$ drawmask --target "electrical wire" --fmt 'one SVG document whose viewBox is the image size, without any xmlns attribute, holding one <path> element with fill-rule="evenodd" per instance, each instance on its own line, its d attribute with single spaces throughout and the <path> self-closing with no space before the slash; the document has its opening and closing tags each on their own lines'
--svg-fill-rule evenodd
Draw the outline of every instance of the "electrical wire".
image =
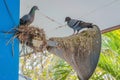
<svg viewBox="0 0 120 80">
<path fill-rule="evenodd" d="M 81 16 L 82 17 L 86 17 L 95 12 L 101 9 L 105 9 L 104 8 L 109 6 L 117 2 L 118 1 L 120 0 L 114 0 L 108 3 L 103 6 L 101 6 L 97 8 L 96 8 L 93 10 Z M 61 25 L 55 28 L 56 29 L 58 29 L 66 26 L 66 24 L 64 25 L 57 21 L 53 19 L 41 12 L 40 13 L 40 14 L 52 22 L 57 23 L 55 24 Z M 15 22 L 11 12 L 7 4 L 6 0 L 3 0 L 5 5 L 10 17 L 13 22 L 14 25 L 15 23 Z"/>
<path fill-rule="evenodd" d="M 114 0 L 102 6 L 98 7 L 87 13 L 81 16 L 81 17 L 85 17 L 89 16 L 89 15 L 94 13 L 100 10 L 101 9 L 103 9 L 110 6 L 115 3 L 119 1 L 120 1 L 120 0 Z M 64 27 L 65 25 L 64 26 L 60 26 L 56 28 L 56 29 Z M 79 19 L 78 17 L 77 19 Z"/>
<path fill-rule="evenodd" d="M 94 13 L 100 10 L 101 9 L 103 9 L 109 6 L 110 6 L 115 3 L 119 1 L 120 0 L 114 0 L 102 6 L 98 7 L 87 13 L 81 16 L 81 17 L 85 17 L 89 16 L 89 15 Z M 57 29 L 67 26 L 65 25 L 67 24 L 63 25 L 57 21 L 49 17 L 42 13 L 40 14 L 42 15 L 46 18 L 55 23 L 61 25 L 55 28 L 56 29 Z"/>
<path fill-rule="evenodd" d="M 40 14 L 52 22 L 53 22 L 59 25 L 63 25 L 61 23 L 53 19 L 41 12 L 40 13 Z"/>
<path fill-rule="evenodd" d="M 89 16 L 89 15 L 94 13 L 100 10 L 101 9 L 106 9 L 104 8 L 108 7 L 117 2 L 120 1 L 120 0 L 114 0 L 102 6 L 98 7 L 87 13 L 81 16 L 81 17 L 85 17 Z"/>
<path fill-rule="evenodd" d="M 64 25 L 57 21 L 53 19 L 41 12 L 40 11 L 40 15 L 44 16 L 46 18 L 52 22 L 57 23 L 55 24 L 61 25 L 57 27 L 49 31 L 51 31 L 51 32 L 55 31 L 55 30 L 63 27 L 67 25 L 66 24 Z"/>
<path fill-rule="evenodd" d="M 8 13 L 13 23 L 14 25 L 15 23 L 15 22 L 11 12 L 6 1 L 7 0 L 3 0 Z"/>
</svg>

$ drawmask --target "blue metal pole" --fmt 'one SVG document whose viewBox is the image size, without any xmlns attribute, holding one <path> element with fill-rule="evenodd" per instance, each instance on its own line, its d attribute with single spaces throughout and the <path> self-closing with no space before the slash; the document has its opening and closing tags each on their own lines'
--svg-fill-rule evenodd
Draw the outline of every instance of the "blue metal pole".
<svg viewBox="0 0 120 80">
<path fill-rule="evenodd" d="M 8 31 L 12 28 L 18 25 L 19 23 L 19 13 L 20 1 L 18 0 L 0 0 L 0 80 L 18 80 L 18 76 L 19 64 L 19 44 L 17 39 L 14 40 L 14 56 L 12 56 L 12 43 L 11 43 L 7 45 L 6 46 L 7 41 L 14 35 L 2 33 L 1 31 Z"/>
</svg>

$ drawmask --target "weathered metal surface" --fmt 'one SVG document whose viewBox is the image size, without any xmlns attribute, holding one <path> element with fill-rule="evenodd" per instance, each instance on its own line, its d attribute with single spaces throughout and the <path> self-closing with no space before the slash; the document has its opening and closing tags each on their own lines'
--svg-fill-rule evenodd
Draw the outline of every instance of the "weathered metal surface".
<svg viewBox="0 0 120 80">
<path fill-rule="evenodd" d="M 77 35 L 67 37 L 59 38 L 53 38 L 49 39 L 48 45 L 47 47 L 48 51 L 60 57 L 69 63 L 74 69 L 77 73 L 77 74 L 80 78 L 82 80 L 88 80 L 90 78 L 94 71 L 97 65 L 99 58 L 101 47 L 101 33 L 98 27 L 94 25 L 92 29 L 88 29 L 84 31 L 83 31 Z M 52 44 L 50 44 L 50 42 L 51 40 Z M 55 45 L 56 43 L 56 47 Z M 53 45 L 55 46 L 52 46 Z"/>
</svg>

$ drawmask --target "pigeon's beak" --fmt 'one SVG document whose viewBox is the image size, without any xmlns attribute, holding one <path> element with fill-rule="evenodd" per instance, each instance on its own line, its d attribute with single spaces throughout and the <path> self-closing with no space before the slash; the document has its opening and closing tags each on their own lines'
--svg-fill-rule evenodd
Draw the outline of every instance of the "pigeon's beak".
<svg viewBox="0 0 120 80">
<path fill-rule="evenodd" d="M 66 19 L 63 21 L 66 22 Z"/>
<path fill-rule="evenodd" d="M 36 9 L 39 10 L 39 8 Z"/>
<path fill-rule="evenodd" d="M 66 18 L 64 22 L 67 22 L 68 20 Z"/>
</svg>

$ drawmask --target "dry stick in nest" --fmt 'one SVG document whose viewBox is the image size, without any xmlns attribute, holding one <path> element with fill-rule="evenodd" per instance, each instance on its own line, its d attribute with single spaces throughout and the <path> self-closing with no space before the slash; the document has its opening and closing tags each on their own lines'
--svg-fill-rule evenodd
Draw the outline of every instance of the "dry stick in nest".
<svg viewBox="0 0 120 80">
<path fill-rule="evenodd" d="M 12 33 L 15 35 L 6 43 L 9 44 L 9 42 L 13 42 L 14 44 L 14 39 L 17 38 L 18 38 L 20 42 L 23 46 L 21 47 L 24 49 L 22 49 L 25 55 L 25 52 L 28 52 L 26 51 L 28 50 L 25 51 L 25 48 L 27 49 L 26 46 L 28 46 L 33 49 L 34 52 L 43 52 L 45 50 L 46 46 L 46 39 L 44 30 L 42 29 L 37 28 L 33 26 L 19 26 L 18 28 L 14 28 L 8 32 L 4 32 L 6 33 L 10 34 L 9 33 L 11 34 Z M 13 56 L 14 54 L 14 49 L 13 51 Z M 13 47 L 12 48 L 13 50 Z"/>
<path fill-rule="evenodd" d="M 27 26 L 29 27 L 24 26 L 20 26 L 18 29 L 19 32 L 18 35 L 19 33 L 18 38 L 20 40 L 21 44 L 24 44 L 28 46 L 34 50 L 36 52 L 43 52 L 45 49 L 46 44 L 46 40 L 45 33 L 43 29 L 36 28 L 33 26 Z"/>
<path fill-rule="evenodd" d="M 12 56 L 14 56 L 14 39 L 17 38 L 18 35 L 15 35 L 7 41 L 6 44 L 7 46 L 11 41 L 12 43 Z M 0 31 L 1 33 L 10 34 L 15 34 L 15 32 L 17 28 L 13 28 L 8 31 Z"/>
<path fill-rule="evenodd" d="M 67 37 L 59 38 L 60 37 L 56 38 L 53 38 L 49 39 L 48 45 L 47 47 L 48 51 L 60 57 L 69 63 L 77 73 L 77 74 L 81 80 L 88 80 L 93 73 L 97 65 L 99 58 L 101 47 L 101 33 L 98 27 L 94 25 L 93 28 L 83 31 L 77 35 Z M 56 46 L 50 46 L 49 43 L 50 41 L 56 44 Z"/>
</svg>

